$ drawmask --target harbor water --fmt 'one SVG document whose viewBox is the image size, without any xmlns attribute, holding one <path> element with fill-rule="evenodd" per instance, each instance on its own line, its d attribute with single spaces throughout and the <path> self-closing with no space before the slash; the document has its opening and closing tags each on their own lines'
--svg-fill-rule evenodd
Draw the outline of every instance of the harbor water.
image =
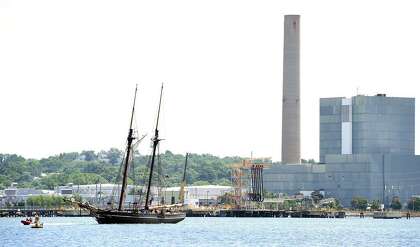
<svg viewBox="0 0 420 247">
<path fill-rule="evenodd" d="M 21 218 L 0 218 L 0 246 L 86 246 L 94 247 L 105 246 L 382 246 L 420 246 L 420 219 L 414 218 L 409 220 L 403 219 L 384 220 L 368 218 L 323 219 L 287 218 L 187 218 L 181 223 L 170 225 L 98 225 L 94 219 L 89 217 L 77 217 L 71 218 L 61 217 L 41 218 L 44 223 L 44 229 L 33 229 L 20 223 Z"/>
</svg>

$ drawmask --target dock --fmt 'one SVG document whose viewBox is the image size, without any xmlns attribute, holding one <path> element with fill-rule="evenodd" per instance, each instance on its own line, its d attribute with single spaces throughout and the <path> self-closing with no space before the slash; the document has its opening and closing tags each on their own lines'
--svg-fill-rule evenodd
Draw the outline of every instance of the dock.
<svg viewBox="0 0 420 247">
<path fill-rule="evenodd" d="M 402 217 L 402 215 L 400 211 L 378 211 L 373 213 L 373 218 L 376 219 L 401 219 Z"/>
<path fill-rule="evenodd" d="M 345 211 L 332 211 L 310 210 L 298 210 L 294 211 L 278 210 L 256 209 L 190 209 L 186 211 L 188 217 L 252 217 L 275 218 L 281 217 L 302 218 L 345 218 L 346 214 Z"/>
<path fill-rule="evenodd" d="M 35 215 L 35 213 L 43 217 L 79 217 L 90 216 L 89 212 L 85 211 L 86 210 L 74 209 L 0 209 L 0 217 L 29 217 Z"/>
</svg>

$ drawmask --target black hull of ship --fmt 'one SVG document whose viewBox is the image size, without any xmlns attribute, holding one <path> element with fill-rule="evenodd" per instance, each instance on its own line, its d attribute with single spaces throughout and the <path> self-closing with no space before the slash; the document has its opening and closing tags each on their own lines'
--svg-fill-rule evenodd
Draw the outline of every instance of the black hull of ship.
<svg viewBox="0 0 420 247">
<path fill-rule="evenodd" d="M 99 224 L 174 224 L 179 222 L 185 219 L 185 213 L 172 213 L 163 215 L 151 213 L 136 213 L 132 212 L 110 211 L 106 211 L 102 212 L 95 212 L 95 218 Z"/>
</svg>

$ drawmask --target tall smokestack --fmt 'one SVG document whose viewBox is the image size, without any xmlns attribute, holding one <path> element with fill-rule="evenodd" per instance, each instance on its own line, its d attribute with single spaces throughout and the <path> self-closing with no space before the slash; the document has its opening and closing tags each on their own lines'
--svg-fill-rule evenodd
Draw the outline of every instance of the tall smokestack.
<svg viewBox="0 0 420 247">
<path fill-rule="evenodd" d="M 283 97 L 282 120 L 282 163 L 300 163 L 300 15 L 285 15 L 284 22 L 284 46 L 283 69 Z"/>
</svg>

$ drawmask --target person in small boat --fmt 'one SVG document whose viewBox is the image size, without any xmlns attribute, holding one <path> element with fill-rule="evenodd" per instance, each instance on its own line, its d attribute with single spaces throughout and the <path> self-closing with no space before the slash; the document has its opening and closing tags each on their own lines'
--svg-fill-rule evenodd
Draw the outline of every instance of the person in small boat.
<svg viewBox="0 0 420 247">
<path fill-rule="evenodd" d="M 39 218 L 38 214 L 35 214 L 34 218 L 34 222 L 32 226 L 30 227 L 33 228 L 43 228 L 43 223 L 40 222 L 40 216 Z"/>
<path fill-rule="evenodd" d="M 39 218 L 38 214 L 35 214 L 34 218 L 35 218 L 34 222 L 35 224 L 39 223 Z"/>
</svg>

